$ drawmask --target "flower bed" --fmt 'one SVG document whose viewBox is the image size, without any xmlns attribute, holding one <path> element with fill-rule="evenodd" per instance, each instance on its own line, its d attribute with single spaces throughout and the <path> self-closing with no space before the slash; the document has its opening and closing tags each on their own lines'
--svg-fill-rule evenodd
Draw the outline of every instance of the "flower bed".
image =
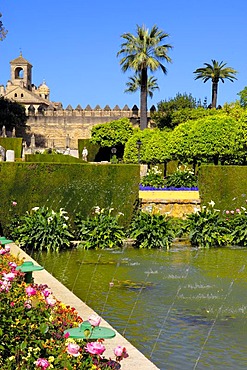
<svg viewBox="0 0 247 370">
<path fill-rule="evenodd" d="M 119 346 L 114 349 L 115 360 L 107 359 L 102 356 L 105 350 L 102 339 L 92 340 L 90 331 L 84 341 L 70 338 L 68 330 L 79 326 L 83 321 L 78 315 L 74 308 L 65 305 L 55 298 L 47 285 L 30 283 L 24 283 L 24 274 L 15 268 L 23 262 L 10 255 L 10 248 L 6 246 L 0 250 L 0 301 L 1 306 L 0 327 L 0 370 L 22 370 L 37 369 L 41 370 L 60 369 L 68 370 L 76 369 L 101 370 L 120 369 L 119 361 L 128 356 L 124 347 Z M 93 330 L 100 322 L 100 317 L 89 317 L 89 322 Z"/>
<path fill-rule="evenodd" d="M 165 187 L 159 188 L 150 186 L 146 186 L 140 185 L 139 188 L 140 191 L 198 191 L 198 187 L 189 187 L 191 188 L 185 187 L 178 188 L 174 187 Z"/>
</svg>

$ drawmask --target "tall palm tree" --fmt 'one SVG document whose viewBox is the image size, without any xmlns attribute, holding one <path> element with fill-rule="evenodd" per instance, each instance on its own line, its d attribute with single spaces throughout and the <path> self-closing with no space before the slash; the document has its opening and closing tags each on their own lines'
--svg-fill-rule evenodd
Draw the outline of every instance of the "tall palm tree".
<svg viewBox="0 0 247 370">
<path fill-rule="evenodd" d="M 237 79 L 234 75 L 238 72 L 234 69 L 230 67 L 225 67 L 226 65 L 222 60 L 219 64 L 216 60 L 212 60 L 212 65 L 205 63 L 204 64 L 206 67 L 199 68 L 192 72 L 196 74 L 195 80 L 196 79 L 202 79 L 204 83 L 211 79 L 212 83 L 212 108 L 216 108 L 217 101 L 218 85 L 219 81 L 223 81 L 223 84 L 225 79 L 229 80 L 232 82 Z"/>
<path fill-rule="evenodd" d="M 141 74 L 139 73 L 133 77 L 129 77 L 129 82 L 125 83 L 128 88 L 124 91 L 132 93 L 135 92 L 141 88 Z M 157 79 L 152 76 L 150 77 L 148 77 L 147 84 L 147 94 L 151 99 L 153 96 L 153 91 L 155 90 L 159 90 L 159 87 L 157 83 Z"/>
<path fill-rule="evenodd" d="M 169 35 L 161 30 L 160 31 L 155 24 L 150 31 L 144 26 L 141 27 L 137 25 L 137 29 L 136 36 L 130 33 L 126 33 L 121 36 L 125 41 L 121 45 L 121 49 L 117 55 L 122 55 L 123 56 L 120 62 L 123 71 L 125 72 L 130 69 L 141 74 L 141 87 L 140 110 L 141 111 L 140 118 L 140 128 L 144 130 L 147 126 L 147 92 L 148 70 L 153 72 L 160 68 L 166 74 L 167 72 L 166 67 L 160 62 L 164 60 L 171 63 L 171 59 L 167 54 L 168 50 L 172 48 L 172 46 L 163 42 Z"/>
</svg>

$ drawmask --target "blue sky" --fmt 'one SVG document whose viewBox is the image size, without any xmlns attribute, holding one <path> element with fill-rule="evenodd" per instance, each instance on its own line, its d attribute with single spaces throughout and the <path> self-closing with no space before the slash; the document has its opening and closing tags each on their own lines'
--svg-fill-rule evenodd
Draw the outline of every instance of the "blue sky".
<svg viewBox="0 0 247 370">
<path fill-rule="evenodd" d="M 167 42 L 174 46 L 169 55 L 172 59 L 172 64 L 166 64 L 168 72 L 166 76 L 159 72 L 155 73 L 161 91 L 155 92 L 153 99 L 148 101 L 148 106 L 173 97 L 178 93 L 190 93 L 197 99 L 211 99 L 211 82 L 194 81 L 193 71 L 214 59 L 226 62 L 228 66 L 238 70 L 238 80 L 233 83 L 229 81 L 219 84 L 218 104 L 230 103 L 238 99 L 237 93 L 247 86 L 247 51 L 246 47 L 247 33 L 246 19 L 247 0 L 210 0 L 206 2 L 195 0 L 175 0 L 171 1 L 159 0 L 133 0 L 117 1 L 109 0 L 99 1 L 72 0 L 68 1 L 54 0 L 27 0 L 23 1 L 9 0 L 0 0 L 0 9 L 4 26 L 9 30 L 6 39 L 0 43 L 0 84 L 5 85 L 10 78 L 10 68 L 9 61 L 17 57 L 21 50 L 23 55 L 33 66 L 32 74 L 33 82 L 37 86 L 45 80 L 51 91 L 51 100 L 62 102 L 64 109 L 70 103 L 74 109 L 79 103 L 84 109 L 88 104 L 93 108 L 98 104 L 103 108 L 108 104 L 112 108 L 118 105 L 122 108 L 126 103 L 130 108 L 135 104 L 139 107 L 139 93 L 130 94 L 124 93 L 129 76 L 134 75 L 130 72 L 122 73 L 117 55 L 122 41 L 121 36 L 125 32 L 135 33 L 137 25 L 146 25 L 149 29 L 155 24 L 169 35 Z"/>
</svg>

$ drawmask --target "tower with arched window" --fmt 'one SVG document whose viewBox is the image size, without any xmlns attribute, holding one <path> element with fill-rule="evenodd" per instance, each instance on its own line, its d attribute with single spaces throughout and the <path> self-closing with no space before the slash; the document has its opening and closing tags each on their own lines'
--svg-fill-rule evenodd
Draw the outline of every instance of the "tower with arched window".
<svg viewBox="0 0 247 370">
<path fill-rule="evenodd" d="M 32 65 L 24 58 L 23 57 L 21 52 L 20 56 L 11 61 L 10 60 L 11 70 L 11 81 L 13 85 L 18 85 L 27 89 L 31 91 L 32 89 Z"/>
</svg>

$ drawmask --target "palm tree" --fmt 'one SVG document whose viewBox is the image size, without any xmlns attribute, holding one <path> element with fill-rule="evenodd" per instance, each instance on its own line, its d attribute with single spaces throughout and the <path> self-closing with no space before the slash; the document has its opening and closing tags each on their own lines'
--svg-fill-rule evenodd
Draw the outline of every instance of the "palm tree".
<svg viewBox="0 0 247 370">
<path fill-rule="evenodd" d="M 121 36 L 125 41 L 121 45 L 121 49 L 117 55 L 124 55 L 120 61 L 120 64 L 124 72 L 131 69 L 140 74 L 141 95 L 140 104 L 140 128 L 144 130 L 147 126 L 147 93 L 148 71 L 149 70 L 153 72 L 160 68 L 166 74 L 167 72 L 166 67 L 160 62 L 164 60 L 171 63 L 171 59 L 167 54 L 168 50 L 172 48 L 172 46 L 163 42 L 169 35 L 161 30 L 160 31 L 155 24 L 150 31 L 144 26 L 141 27 L 137 25 L 137 31 L 136 36 L 130 33 L 126 33 Z"/>
<path fill-rule="evenodd" d="M 139 73 L 133 77 L 129 77 L 129 82 L 125 83 L 128 88 L 124 91 L 132 93 L 135 92 L 141 88 L 141 74 Z M 147 94 L 151 99 L 153 96 L 153 91 L 155 90 L 159 90 L 159 87 L 157 83 L 157 79 L 152 76 L 150 77 L 148 77 L 147 84 Z"/>
<path fill-rule="evenodd" d="M 197 75 L 194 79 L 202 79 L 204 83 L 211 79 L 212 83 L 212 108 L 216 108 L 217 98 L 218 88 L 218 84 L 221 80 L 224 84 L 224 80 L 227 79 L 231 81 L 232 82 L 237 79 L 234 75 L 238 72 L 237 71 L 230 67 L 225 67 L 226 65 L 222 60 L 219 64 L 216 60 L 212 60 L 212 65 L 205 63 L 203 64 L 207 67 L 198 68 L 193 72 Z"/>
</svg>

